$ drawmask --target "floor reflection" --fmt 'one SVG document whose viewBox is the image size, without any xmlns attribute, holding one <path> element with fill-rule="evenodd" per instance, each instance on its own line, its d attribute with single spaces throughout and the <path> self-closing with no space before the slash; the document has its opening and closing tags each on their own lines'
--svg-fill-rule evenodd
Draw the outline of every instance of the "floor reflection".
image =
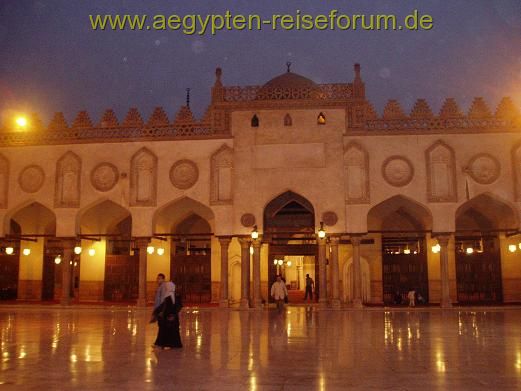
<svg viewBox="0 0 521 391">
<path fill-rule="evenodd" d="M 395 311 L 376 310 L 354 311 L 318 311 L 316 307 L 289 307 L 281 316 L 275 311 L 224 311 L 216 309 L 183 311 L 181 325 L 184 348 L 179 350 L 159 351 L 151 348 L 158 326 L 148 323 L 149 311 L 122 309 L 11 307 L 0 307 L 0 384 L 3 388 L 98 389 L 154 389 L 176 385 L 181 389 L 306 389 L 321 390 L 353 388 L 364 389 L 392 389 L 404 387 L 431 389 L 521 389 L 521 310 L 514 309 L 477 311 L 458 310 L 446 311 L 435 310 Z"/>
</svg>

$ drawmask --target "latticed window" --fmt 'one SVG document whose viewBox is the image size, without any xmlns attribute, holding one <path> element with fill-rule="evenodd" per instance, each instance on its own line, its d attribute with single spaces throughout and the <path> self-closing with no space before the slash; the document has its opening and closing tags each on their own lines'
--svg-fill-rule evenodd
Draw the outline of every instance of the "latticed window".
<svg viewBox="0 0 521 391">
<path fill-rule="evenodd" d="M 251 127 L 258 127 L 259 125 L 259 119 L 256 114 L 252 117 L 251 122 Z"/>
<path fill-rule="evenodd" d="M 321 112 L 320 112 L 317 118 L 317 124 L 321 125 L 325 125 L 326 123 L 326 119 L 325 115 Z"/>
<path fill-rule="evenodd" d="M 284 120 L 284 126 L 292 126 L 292 119 L 290 115 L 289 114 L 289 113 L 285 115 Z"/>
</svg>

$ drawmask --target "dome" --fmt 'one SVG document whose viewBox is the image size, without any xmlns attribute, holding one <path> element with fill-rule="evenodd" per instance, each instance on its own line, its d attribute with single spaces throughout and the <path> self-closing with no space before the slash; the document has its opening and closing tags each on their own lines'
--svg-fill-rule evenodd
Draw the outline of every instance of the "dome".
<svg viewBox="0 0 521 391">
<path fill-rule="evenodd" d="M 289 71 L 270 80 L 261 87 L 258 91 L 256 98 L 261 100 L 278 99 L 312 99 L 317 97 L 320 91 L 320 87 L 315 82 L 310 79 L 295 73 Z"/>
</svg>

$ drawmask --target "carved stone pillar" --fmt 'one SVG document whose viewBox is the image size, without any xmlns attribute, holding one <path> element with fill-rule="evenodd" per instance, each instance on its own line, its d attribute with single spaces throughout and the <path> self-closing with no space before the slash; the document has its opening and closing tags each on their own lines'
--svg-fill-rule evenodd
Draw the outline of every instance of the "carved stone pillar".
<svg viewBox="0 0 521 391">
<path fill-rule="evenodd" d="M 261 251 L 261 246 L 262 244 L 260 238 L 256 240 L 253 240 L 252 244 L 253 248 L 253 307 L 258 309 L 262 309 L 261 284 L 261 273 L 260 269 Z"/>
<path fill-rule="evenodd" d="M 135 238 L 135 245 L 138 250 L 139 260 L 138 295 L 137 306 L 142 307 L 146 307 L 147 299 L 146 291 L 147 279 L 147 248 L 151 238 Z"/>
<path fill-rule="evenodd" d="M 62 286 L 61 305 L 70 305 L 71 301 L 72 279 L 72 271 L 74 259 L 74 248 L 77 241 L 73 238 L 62 239 L 63 254 L 62 265 Z"/>
<path fill-rule="evenodd" d="M 352 257 L 353 261 L 353 307 L 358 308 L 363 308 L 362 299 L 362 281 L 360 257 L 360 252 L 361 236 L 351 236 L 351 242 L 353 249 L 353 253 Z"/>
<path fill-rule="evenodd" d="M 227 237 L 220 237 L 219 239 L 221 254 L 221 273 L 220 296 L 220 306 L 225 308 L 229 306 L 229 297 L 228 293 L 229 289 L 228 284 L 228 251 L 231 238 Z"/>
<path fill-rule="evenodd" d="M 440 267 L 441 287 L 441 291 L 440 306 L 443 308 L 448 308 L 452 307 L 450 296 L 450 292 L 448 258 L 448 245 L 451 235 L 442 235 L 437 237 L 438 242 L 440 246 Z"/>
<path fill-rule="evenodd" d="M 241 249 L 241 294 L 240 309 L 249 309 L 250 284 L 250 238 L 239 238 Z"/>
<path fill-rule="evenodd" d="M 330 247 L 331 251 L 330 256 L 330 274 L 331 280 L 330 284 L 331 288 L 331 304 L 333 308 L 340 308 L 339 289 L 339 275 L 338 252 L 338 247 L 340 239 L 339 237 L 330 237 Z"/>
<path fill-rule="evenodd" d="M 318 248 L 319 277 L 319 305 L 325 307 L 327 304 L 327 289 L 326 266 L 326 238 L 317 238 Z"/>
</svg>

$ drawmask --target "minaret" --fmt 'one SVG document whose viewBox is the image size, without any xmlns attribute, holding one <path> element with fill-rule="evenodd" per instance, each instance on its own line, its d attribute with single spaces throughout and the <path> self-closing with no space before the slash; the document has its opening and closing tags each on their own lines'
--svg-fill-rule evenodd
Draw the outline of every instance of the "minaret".
<svg viewBox="0 0 521 391">
<path fill-rule="evenodd" d="M 361 68 L 359 63 L 355 63 L 354 66 L 355 77 L 353 83 L 353 96 L 356 98 L 365 98 L 365 85 L 362 80 L 361 77 Z"/>
</svg>

